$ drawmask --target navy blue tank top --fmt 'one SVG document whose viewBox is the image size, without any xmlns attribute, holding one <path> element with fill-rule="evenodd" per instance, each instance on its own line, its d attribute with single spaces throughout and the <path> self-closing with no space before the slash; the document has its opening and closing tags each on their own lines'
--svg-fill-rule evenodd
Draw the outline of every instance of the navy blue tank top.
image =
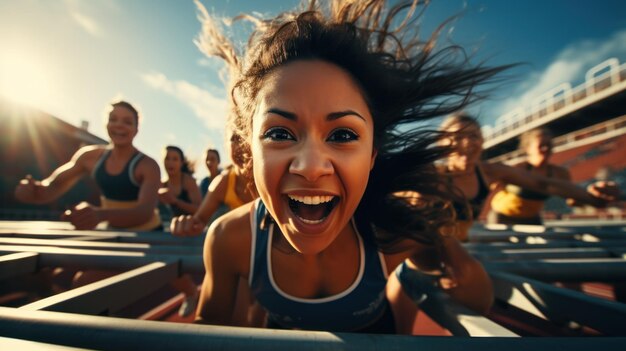
<svg viewBox="0 0 626 351">
<path fill-rule="evenodd" d="M 111 175 L 106 172 L 105 163 L 112 151 L 108 149 L 104 151 L 101 157 L 97 162 L 94 168 L 93 173 L 94 178 L 100 189 L 104 197 L 108 199 L 120 201 L 133 201 L 138 200 L 140 187 L 134 177 L 134 171 L 138 163 L 144 156 L 141 152 L 137 152 L 129 161 L 118 175 Z"/>
<path fill-rule="evenodd" d="M 358 238 L 360 250 L 360 265 L 356 279 L 349 288 L 338 294 L 322 298 L 303 298 L 292 296 L 281 290 L 273 279 L 271 259 L 271 246 L 274 227 L 273 223 L 261 229 L 261 223 L 268 213 L 260 198 L 255 203 L 252 221 L 252 235 L 251 264 L 249 282 L 253 294 L 268 313 L 269 323 L 282 328 L 342 332 L 356 331 L 365 329 L 389 314 L 389 308 L 385 293 L 387 274 L 383 255 L 379 253 L 375 245 L 363 239 L 353 224 Z"/>
<path fill-rule="evenodd" d="M 187 190 L 184 188 L 182 178 L 181 176 L 181 190 L 177 197 L 176 198 L 182 201 L 189 203 L 191 202 L 191 200 Z M 174 204 L 170 204 L 171 212 L 172 210 L 172 215 L 177 216 L 188 214 L 190 214 L 188 212 L 179 207 Z M 168 183 L 169 182 L 165 182 L 164 181 L 163 186 L 167 187 Z"/>
<path fill-rule="evenodd" d="M 473 220 L 477 219 L 481 213 L 484 202 L 488 196 L 490 191 L 488 186 L 483 178 L 482 173 L 477 166 L 475 167 L 475 171 L 478 183 L 478 191 L 476 195 L 473 199 L 466 199 L 467 203 L 462 203 L 454 202 L 453 206 L 457 214 L 457 219 L 462 221 Z M 448 181 L 452 183 L 452 178 L 448 177 Z"/>
</svg>

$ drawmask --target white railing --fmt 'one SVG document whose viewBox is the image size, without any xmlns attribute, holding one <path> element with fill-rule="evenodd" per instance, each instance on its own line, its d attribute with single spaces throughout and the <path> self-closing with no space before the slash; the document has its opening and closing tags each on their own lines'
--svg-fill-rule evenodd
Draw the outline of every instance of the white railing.
<svg viewBox="0 0 626 351">
<path fill-rule="evenodd" d="M 617 58 L 611 58 L 587 70 L 585 77 L 585 82 L 573 88 L 570 83 L 562 83 L 534 99 L 532 103 L 526 106 L 519 107 L 497 118 L 493 127 L 486 125 L 482 129 L 485 140 L 485 149 L 502 141 L 508 139 L 507 135 L 514 131 L 522 132 L 520 127 L 526 127 L 523 129 L 530 129 L 541 124 L 541 120 L 552 118 L 554 113 L 564 108 L 578 103 L 583 104 L 606 93 L 608 88 L 626 85 L 626 63 L 620 64 Z"/>
<path fill-rule="evenodd" d="M 626 114 L 620 117 L 607 121 L 557 137 L 553 139 L 553 153 L 557 153 L 617 136 L 626 134 Z M 490 159 L 489 162 L 500 162 L 508 164 L 516 164 L 525 160 L 525 151 L 520 149 L 515 150 Z"/>
</svg>

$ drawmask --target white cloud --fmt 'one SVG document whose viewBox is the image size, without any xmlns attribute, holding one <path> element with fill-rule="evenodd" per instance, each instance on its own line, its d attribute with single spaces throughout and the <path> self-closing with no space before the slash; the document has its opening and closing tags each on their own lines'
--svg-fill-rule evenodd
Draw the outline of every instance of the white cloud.
<svg viewBox="0 0 626 351">
<path fill-rule="evenodd" d="M 523 92 L 503 102 L 496 110 L 499 114 L 504 114 L 518 107 L 526 108 L 533 100 L 562 83 L 571 83 L 573 87 L 581 83 L 584 78 L 584 74 L 591 68 L 609 58 L 618 57 L 621 63 L 625 63 L 626 53 L 626 29 L 617 32 L 611 37 L 605 40 L 584 40 L 569 46 L 562 50 L 551 64 L 542 72 L 533 72 L 528 79 L 520 83 L 517 89 Z"/>
<path fill-rule="evenodd" d="M 68 12 L 70 16 L 75 23 L 89 34 L 96 37 L 100 37 L 104 36 L 103 27 L 95 20 L 93 16 L 88 15 L 87 13 L 96 13 L 96 10 L 89 7 L 94 3 L 91 2 L 75 0 L 65 0 L 65 4 Z"/>
<path fill-rule="evenodd" d="M 185 81 L 177 81 L 169 80 L 164 74 L 153 72 L 141 75 L 145 83 L 153 88 L 164 92 L 176 98 L 191 109 L 195 114 L 197 118 L 204 122 L 208 129 L 213 129 L 224 130 L 227 113 L 227 102 L 225 99 L 216 97 L 211 93 L 197 86 Z"/>
<path fill-rule="evenodd" d="M 88 33 L 94 36 L 99 37 L 103 36 L 103 32 L 97 22 L 92 18 L 79 12 L 73 11 L 70 14 L 72 18 L 76 23 Z"/>
</svg>

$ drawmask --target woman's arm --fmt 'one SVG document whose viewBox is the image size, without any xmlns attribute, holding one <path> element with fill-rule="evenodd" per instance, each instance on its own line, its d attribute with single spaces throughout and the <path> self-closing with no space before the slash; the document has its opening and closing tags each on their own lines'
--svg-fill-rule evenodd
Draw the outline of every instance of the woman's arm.
<svg viewBox="0 0 626 351">
<path fill-rule="evenodd" d="M 233 325 L 233 316 L 236 300 L 238 283 L 241 277 L 247 278 L 249 273 L 251 240 L 249 212 L 251 206 L 243 206 L 214 221 L 208 231 L 204 248 L 204 257 L 205 275 L 201 291 L 195 322 L 204 324 Z"/>
<path fill-rule="evenodd" d="M 81 148 L 74 154 L 71 160 L 58 168 L 48 177 L 41 181 L 35 180 L 29 175 L 20 181 L 15 190 L 15 197 L 21 202 L 33 204 L 42 204 L 51 202 L 57 199 L 73 187 L 80 178 L 90 172 L 88 165 L 90 160 L 96 158 L 100 155 L 102 147 L 93 145 Z"/>
<path fill-rule="evenodd" d="M 489 164 L 486 163 L 481 166 L 490 182 L 499 181 L 517 185 L 524 188 L 550 195 L 559 196 L 565 198 L 572 198 L 578 202 L 588 204 L 599 207 L 606 205 L 607 200 L 594 196 L 584 189 L 574 184 L 567 180 L 552 178 L 541 175 L 535 174 L 526 170 L 512 167 L 497 163 Z"/>
<path fill-rule="evenodd" d="M 480 313 L 485 314 L 489 311 L 494 299 L 493 287 L 490 278 L 481 263 L 469 254 L 454 236 L 448 235 L 442 237 L 437 247 L 430 247 L 420 246 L 409 259 L 407 263 L 409 267 L 432 274 L 434 266 L 439 266 L 439 273 L 443 274 L 439 279 L 439 286 L 456 301 Z"/>
<path fill-rule="evenodd" d="M 210 184 L 208 192 L 197 211 L 192 215 L 186 215 L 177 217 L 172 219 L 170 229 L 173 235 L 180 236 L 193 236 L 200 235 L 210 219 L 217 209 L 223 203 L 228 184 L 228 173 L 222 173 L 215 178 Z"/>
</svg>

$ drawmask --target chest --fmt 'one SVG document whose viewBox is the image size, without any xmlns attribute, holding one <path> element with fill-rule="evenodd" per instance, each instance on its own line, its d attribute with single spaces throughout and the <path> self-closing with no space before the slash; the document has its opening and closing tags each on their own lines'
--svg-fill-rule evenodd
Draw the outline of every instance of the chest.
<svg viewBox="0 0 626 351">
<path fill-rule="evenodd" d="M 339 294 L 347 290 L 358 280 L 361 266 L 361 253 L 356 246 L 353 250 L 347 250 L 341 255 L 330 254 L 313 262 L 302 260 L 292 254 L 286 253 L 273 249 L 270 256 L 270 263 L 272 277 L 279 289 L 287 294 L 295 297 L 311 299 L 322 298 Z"/>
<path fill-rule="evenodd" d="M 141 183 L 142 174 L 138 170 L 138 160 L 132 155 L 128 157 L 116 157 L 110 153 L 109 155 L 101 154 L 88 161 L 87 167 L 90 173 L 97 166 L 99 167 L 99 171 L 110 177 L 124 177 L 129 176 Z M 128 172 L 132 172 L 132 174 L 128 174 Z M 106 158 L 103 160 L 100 158 Z"/>
<path fill-rule="evenodd" d="M 171 182 L 169 181 L 165 184 L 164 184 L 168 189 L 171 194 L 175 197 L 176 197 L 180 196 L 183 191 L 183 187 L 181 183 L 179 182 Z"/>
<path fill-rule="evenodd" d="M 468 200 L 472 200 L 479 194 L 480 188 L 480 183 L 478 178 L 474 172 L 466 174 L 459 175 L 452 178 L 452 182 L 454 186 L 461 190 L 463 194 Z"/>
</svg>

